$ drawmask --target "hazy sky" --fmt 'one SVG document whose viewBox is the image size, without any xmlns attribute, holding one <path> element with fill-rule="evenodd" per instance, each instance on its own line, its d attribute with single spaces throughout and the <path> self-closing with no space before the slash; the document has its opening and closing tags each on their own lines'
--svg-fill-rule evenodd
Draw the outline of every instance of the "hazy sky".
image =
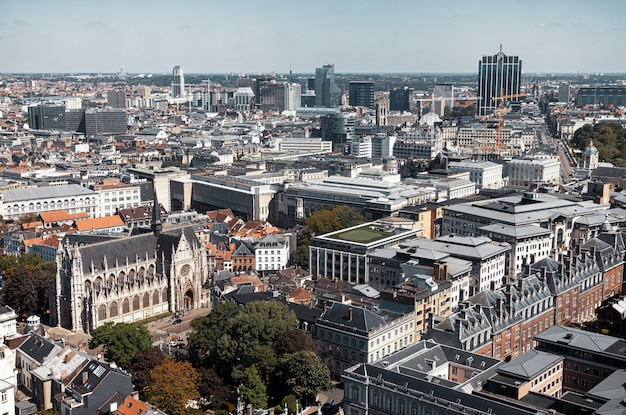
<svg viewBox="0 0 626 415">
<path fill-rule="evenodd" d="M 180 64 L 186 73 L 271 72 L 288 73 L 290 64 L 295 73 L 311 73 L 324 63 L 335 63 L 335 72 L 476 72 L 479 57 L 496 53 L 502 40 L 504 54 L 521 56 L 524 72 L 626 72 L 626 1 L 556 0 L 481 1 L 465 0 L 214 0 L 96 0 L 0 0 L 0 72 L 117 72 L 121 67 L 130 73 L 142 72 L 165 73 Z"/>
</svg>

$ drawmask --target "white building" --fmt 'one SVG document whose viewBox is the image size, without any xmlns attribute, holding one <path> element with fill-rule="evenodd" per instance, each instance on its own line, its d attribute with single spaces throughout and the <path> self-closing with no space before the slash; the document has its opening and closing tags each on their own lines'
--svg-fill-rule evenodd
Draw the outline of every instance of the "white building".
<svg viewBox="0 0 626 415">
<path fill-rule="evenodd" d="M 100 186 L 96 185 L 94 189 L 98 195 L 99 202 L 96 217 L 105 217 L 115 215 L 118 209 L 133 208 L 140 207 L 142 202 L 140 187 L 136 185 L 133 185 L 120 183 L 115 185 L 104 185 Z"/>
<path fill-rule="evenodd" d="M 352 156 L 366 158 L 372 158 L 372 142 L 371 137 L 365 136 L 358 139 L 354 139 L 350 144 L 350 153 Z"/>
<path fill-rule="evenodd" d="M 235 107 L 237 111 L 242 112 L 249 112 L 254 104 L 254 99 L 255 95 L 253 91 L 250 87 L 241 87 L 236 90 L 234 95 Z"/>
<path fill-rule="evenodd" d="M 317 340 L 321 343 L 322 357 L 329 360 L 329 368 L 333 376 L 340 377 L 344 370 L 358 363 L 370 363 L 380 359 L 412 344 L 415 337 L 415 311 L 404 315 L 385 312 L 378 312 L 355 306 L 334 302 L 320 317 L 316 322 L 317 330 Z"/>
<path fill-rule="evenodd" d="M 6 190 L 0 194 L 0 215 L 5 219 L 19 219 L 20 215 L 31 214 L 38 214 L 42 212 L 64 209 L 71 213 L 87 212 L 91 218 L 97 216 L 99 199 L 97 194 L 92 190 L 76 184 L 65 185 L 29 188 Z"/>
<path fill-rule="evenodd" d="M 397 138 L 396 136 L 389 136 L 384 133 L 377 133 L 371 138 L 372 146 L 372 157 L 377 158 L 389 158 L 394 156 L 393 148 Z"/>
<path fill-rule="evenodd" d="M 556 158 L 551 158 L 547 159 L 513 159 L 508 161 L 505 167 L 505 175 L 509 180 L 509 185 L 527 187 L 534 184 L 543 183 L 558 184 L 560 180 L 561 162 Z"/>
<path fill-rule="evenodd" d="M 261 271 L 280 270 L 286 268 L 289 258 L 289 242 L 287 236 L 273 235 L 268 235 L 255 244 L 255 252 L 256 270 Z"/>
<path fill-rule="evenodd" d="M 325 141 L 320 138 L 309 138 L 289 137 L 284 139 L 279 144 L 279 151 L 292 152 L 320 152 L 318 153 L 332 152 L 332 141 Z"/>
<path fill-rule="evenodd" d="M 0 335 L 3 343 L 7 339 L 16 336 L 17 332 L 16 322 L 18 316 L 12 308 L 8 306 L 0 306 Z"/>
<path fill-rule="evenodd" d="M 284 111 L 294 111 L 298 110 L 301 106 L 301 85 L 296 83 L 292 83 L 284 85 Z"/>
<path fill-rule="evenodd" d="M 508 243 L 511 247 L 508 263 L 509 267 L 508 272 L 509 276 L 515 277 L 524 272 L 523 267 L 524 263 L 531 264 L 549 256 L 552 246 L 553 233 L 550 230 L 540 226 L 530 225 L 493 224 L 482 227 L 479 231 L 482 235 L 486 236 L 495 241 Z"/>
<path fill-rule="evenodd" d="M 499 189 L 504 186 L 503 173 L 503 168 L 501 164 L 499 164 L 487 161 L 462 161 L 458 162 L 449 162 L 448 169 L 452 171 L 467 171 L 470 175 L 469 179 L 476 184 L 477 188 L 482 189 Z"/>
</svg>

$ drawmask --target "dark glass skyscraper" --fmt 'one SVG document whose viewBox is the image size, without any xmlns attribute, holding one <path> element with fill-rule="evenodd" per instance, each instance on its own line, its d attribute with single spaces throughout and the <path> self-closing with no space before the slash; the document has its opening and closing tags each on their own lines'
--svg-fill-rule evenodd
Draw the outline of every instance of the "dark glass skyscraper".
<svg viewBox="0 0 626 415">
<path fill-rule="evenodd" d="M 507 56 L 500 50 L 496 55 L 490 56 L 483 56 L 481 61 L 479 61 L 478 80 L 478 88 L 479 102 L 478 115 L 485 115 L 492 114 L 499 105 L 499 101 L 492 98 L 507 95 L 520 94 L 522 67 L 522 62 L 518 56 Z M 513 103 L 520 100 L 516 98 L 511 100 Z"/>
<path fill-rule="evenodd" d="M 29 123 L 30 128 L 38 130 L 65 130 L 66 125 L 65 118 L 65 106 L 59 105 L 42 105 L 38 106 L 28 107 Z"/>
<path fill-rule="evenodd" d="M 340 104 L 341 90 L 335 83 L 334 70 L 334 65 L 328 64 L 320 68 L 316 68 L 315 84 L 316 102 L 316 107 L 335 107 Z"/>
<path fill-rule="evenodd" d="M 351 81 L 349 84 L 349 105 L 354 106 L 367 107 L 365 108 L 374 109 L 374 83 L 365 81 Z"/>
</svg>

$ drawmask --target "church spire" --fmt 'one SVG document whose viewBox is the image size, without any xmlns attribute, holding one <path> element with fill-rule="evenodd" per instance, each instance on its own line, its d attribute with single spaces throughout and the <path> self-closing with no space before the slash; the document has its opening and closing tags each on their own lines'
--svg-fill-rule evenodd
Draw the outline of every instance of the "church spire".
<svg viewBox="0 0 626 415">
<path fill-rule="evenodd" d="M 160 234 L 162 229 L 162 224 L 160 212 L 160 207 L 158 201 L 157 195 L 156 188 L 154 188 L 154 198 L 152 216 L 151 225 L 151 229 L 154 234 L 157 238 Z"/>
</svg>

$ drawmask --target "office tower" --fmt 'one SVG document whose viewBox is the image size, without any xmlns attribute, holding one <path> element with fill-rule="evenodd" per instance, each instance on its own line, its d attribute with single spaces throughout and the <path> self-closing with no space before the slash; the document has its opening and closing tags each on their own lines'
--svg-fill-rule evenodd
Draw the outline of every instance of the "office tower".
<svg viewBox="0 0 626 415">
<path fill-rule="evenodd" d="M 173 69 L 172 95 L 173 98 L 180 98 L 185 96 L 185 87 L 183 70 L 181 66 L 175 66 Z"/>
<path fill-rule="evenodd" d="M 28 107 L 29 121 L 29 125 L 31 129 L 42 130 L 65 130 L 66 125 L 65 120 L 65 106 L 61 105 L 42 105 L 38 106 Z"/>
<path fill-rule="evenodd" d="M 558 102 L 567 103 L 569 102 L 570 92 L 570 88 L 569 84 L 561 84 L 559 85 L 558 94 Z"/>
<path fill-rule="evenodd" d="M 479 115 L 488 115 L 494 113 L 501 101 L 492 98 L 503 96 L 519 94 L 520 92 L 522 68 L 522 62 L 518 56 L 508 56 L 503 53 L 500 46 L 500 50 L 496 55 L 490 56 L 483 56 L 481 61 L 479 61 L 478 84 L 479 105 L 478 112 Z M 519 98 L 513 98 L 509 100 L 515 102 L 519 102 Z"/>
<path fill-rule="evenodd" d="M 340 104 L 341 90 L 335 83 L 334 70 L 334 64 L 328 64 L 320 68 L 316 68 L 315 84 L 316 102 L 316 107 L 335 107 Z"/>
<path fill-rule="evenodd" d="M 127 97 L 125 91 L 107 91 L 107 103 L 110 107 L 117 108 L 121 108 L 126 109 L 126 101 Z"/>
<path fill-rule="evenodd" d="M 405 88 L 395 88 L 391 91 L 390 96 L 390 111 L 411 111 L 411 106 L 412 96 L 414 91 L 413 88 L 403 87 Z"/>
<path fill-rule="evenodd" d="M 576 106 L 595 105 L 603 105 L 626 106 L 626 87 L 620 86 L 600 86 L 598 87 L 583 87 L 579 88 L 576 98 Z"/>
<path fill-rule="evenodd" d="M 107 108 L 105 109 L 92 109 L 86 110 L 84 114 L 85 118 L 85 136 L 92 136 L 104 134 L 123 134 L 126 132 L 127 124 L 126 110 L 115 108 Z"/>
<path fill-rule="evenodd" d="M 374 83 L 365 81 L 351 81 L 349 84 L 349 106 L 356 106 L 365 107 L 369 109 L 374 109 Z"/>
<path fill-rule="evenodd" d="M 291 111 L 298 110 L 301 106 L 301 85 L 298 83 L 290 83 L 284 86 L 284 110 Z"/>
<path fill-rule="evenodd" d="M 86 130 L 85 127 L 85 109 L 68 109 L 65 114 L 66 130 L 74 132 L 81 132 L 84 134 Z"/>
</svg>

